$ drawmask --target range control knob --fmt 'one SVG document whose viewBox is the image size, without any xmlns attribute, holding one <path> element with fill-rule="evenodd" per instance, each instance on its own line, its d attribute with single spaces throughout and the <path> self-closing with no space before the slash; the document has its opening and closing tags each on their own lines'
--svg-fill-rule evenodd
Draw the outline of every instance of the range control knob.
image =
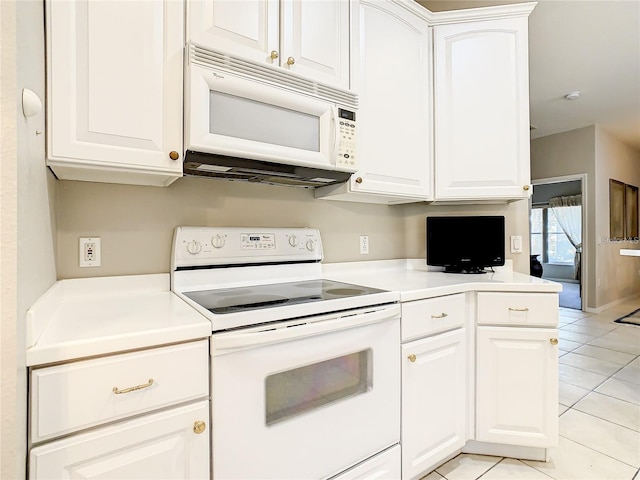
<svg viewBox="0 0 640 480">
<path fill-rule="evenodd" d="M 186 248 L 189 254 L 193 255 L 197 255 L 202 250 L 202 246 L 200 242 L 194 240 L 188 243 L 187 242 Z"/>
<path fill-rule="evenodd" d="M 306 242 L 306 246 L 307 250 L 312 251 L 315 249 L 315 244 L 314 240 L 309 240 Z"/>
<path fill-rule="evenodd" d="M 213 247 L 217 249 L 222 248 L 225 244 L 226 241 L 224 236 L 223 236 L 219 234 L 213 236 L 211 240 L 211 243 Z"/>
<path fill-rule="evenodd" d="M 299 244 L 299 240 L 297 236 L 295 235 L 291 235 L 289 238 L 289 242 L 290 246 L 295 247 Z"/>
</svg>

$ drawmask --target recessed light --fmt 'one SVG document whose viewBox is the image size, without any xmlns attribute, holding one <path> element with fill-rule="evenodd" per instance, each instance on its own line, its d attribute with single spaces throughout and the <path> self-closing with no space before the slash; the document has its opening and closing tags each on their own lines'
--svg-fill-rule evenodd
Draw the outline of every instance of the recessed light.
<svg viewBox="0 0 640 480">
<path fill-rule="evenodd" d="M 568 100 L 575 100 L 579 98 L 581 94 L 582 93 L 578 91 L 574 91 L 567 94 L 566 94 L 564 98 Z"/>
</svg>

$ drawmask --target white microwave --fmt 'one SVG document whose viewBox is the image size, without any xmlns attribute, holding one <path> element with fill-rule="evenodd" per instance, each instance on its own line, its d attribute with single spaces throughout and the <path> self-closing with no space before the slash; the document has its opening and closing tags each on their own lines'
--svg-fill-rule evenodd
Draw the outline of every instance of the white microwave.
<svg viewBox="0 0 640 480">
<path fill-rule="evenodd" d="M 185 88 L 185 134 L 186 148 L 184 170 L 186 174 L 252 181 L 264 181 L 299 186 L 322 186 L 345 181 L 358 169 L 356 113 L 357 98 L 355 94 L 317 83 L 267 65 L 259 65 L 190 43 Z"/>
</svg>

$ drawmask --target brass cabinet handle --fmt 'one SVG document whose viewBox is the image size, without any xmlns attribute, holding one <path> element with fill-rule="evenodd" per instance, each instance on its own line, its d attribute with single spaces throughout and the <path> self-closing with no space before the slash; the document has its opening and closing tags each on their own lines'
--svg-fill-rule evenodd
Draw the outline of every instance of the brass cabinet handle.
<svg viewBox="0 0 640 480">
<path fill-rule="evenodd" d="M 524 185 L 523 188 L 523 190 L 528 191 L 530 188 L 530 186 L 528 185 Z"/>
<path fill-rule="evenodd" d="M 508 309 L 509 311 L 520 312 L 527 312 L 530 310 L 527 308 L 515 308 L 509 307 Z"/>
<path fill-rule="evenodd" d="M 203 421 L 195 421 L 193 427 L 193 429 L 194 433 L 199 434 L 205 431 L 206 427 L 206 423 Z"/>
<path fill-rule="evenodd" d="M 411 362 L 415 362 L 417 358 L 415 354 L 411 354 L 407 357 Z"/>
<path fill-rule="evenodd" d="M 114 394 L 121 394 L 130 393 L 130 392 L 147 388 L 153 385 L 154 381 L 151 377 L 148 381 L 148 383 L 135 386 L 127 388 L 121 390 L 114 386 L 112 390 Z"/>
<path fill-rule="evenodd" d="M 288 57 L 287 61 L 286 63 L 290 66 L 294 64 L 295 63 L 295 59 L 292 57 Z"/>
<path fill-rule="evenodd" d="M 362 177 L 358 177 L 355 179 L 355 183 L 361 184 L 363 181 Z"/>
<path fill-rule="evenodd" d="M 551 337 L 550 342 L 553 345 L 557 345 L 558 343 L 558 339 L 556 338 L 552 338 Z"/>
<path fill-rule="evenodd" d="M 431 318 L 436 319 L 444 318 L 448 316 L 448 314 L 444 313 L 444 312 L 439 315 L 431 315 Z"/>
<path fill-rule="evenodd" d="M 170 159 L 173 160 L 177 160 L 179 157 L 179 153 L 176 151 L 171 151 L 169 154 Z"/>
<path fill-rule="evenodd" d="M 271 50 L 270 58 L 274 60 L 278 58 L 279 56 L 278 52 L 274 50 L 272 52 Z"/>
</svg>

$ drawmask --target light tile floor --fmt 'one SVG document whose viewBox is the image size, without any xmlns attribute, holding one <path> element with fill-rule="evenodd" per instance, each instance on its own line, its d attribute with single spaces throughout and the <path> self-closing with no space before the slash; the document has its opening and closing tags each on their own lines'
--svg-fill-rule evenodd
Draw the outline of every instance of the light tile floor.
<svg viewBox="0 0 640 480">
<path fill-rule="evenodd" d="M 438 468 L 421 480 L 498 480 L 503 479 L 528 480 L 640 480 L 640 326 L 617 324 L 614 320 L 640 307 L 640 298 L 612 307 L 598 315 L 564 308 L 560 309 L 559 377 L 559 426 L 560 434 L 559 447 L 550 450 L 551 462 L 540 462 L 470 454 L 461 454 Z"/>
</svg>

